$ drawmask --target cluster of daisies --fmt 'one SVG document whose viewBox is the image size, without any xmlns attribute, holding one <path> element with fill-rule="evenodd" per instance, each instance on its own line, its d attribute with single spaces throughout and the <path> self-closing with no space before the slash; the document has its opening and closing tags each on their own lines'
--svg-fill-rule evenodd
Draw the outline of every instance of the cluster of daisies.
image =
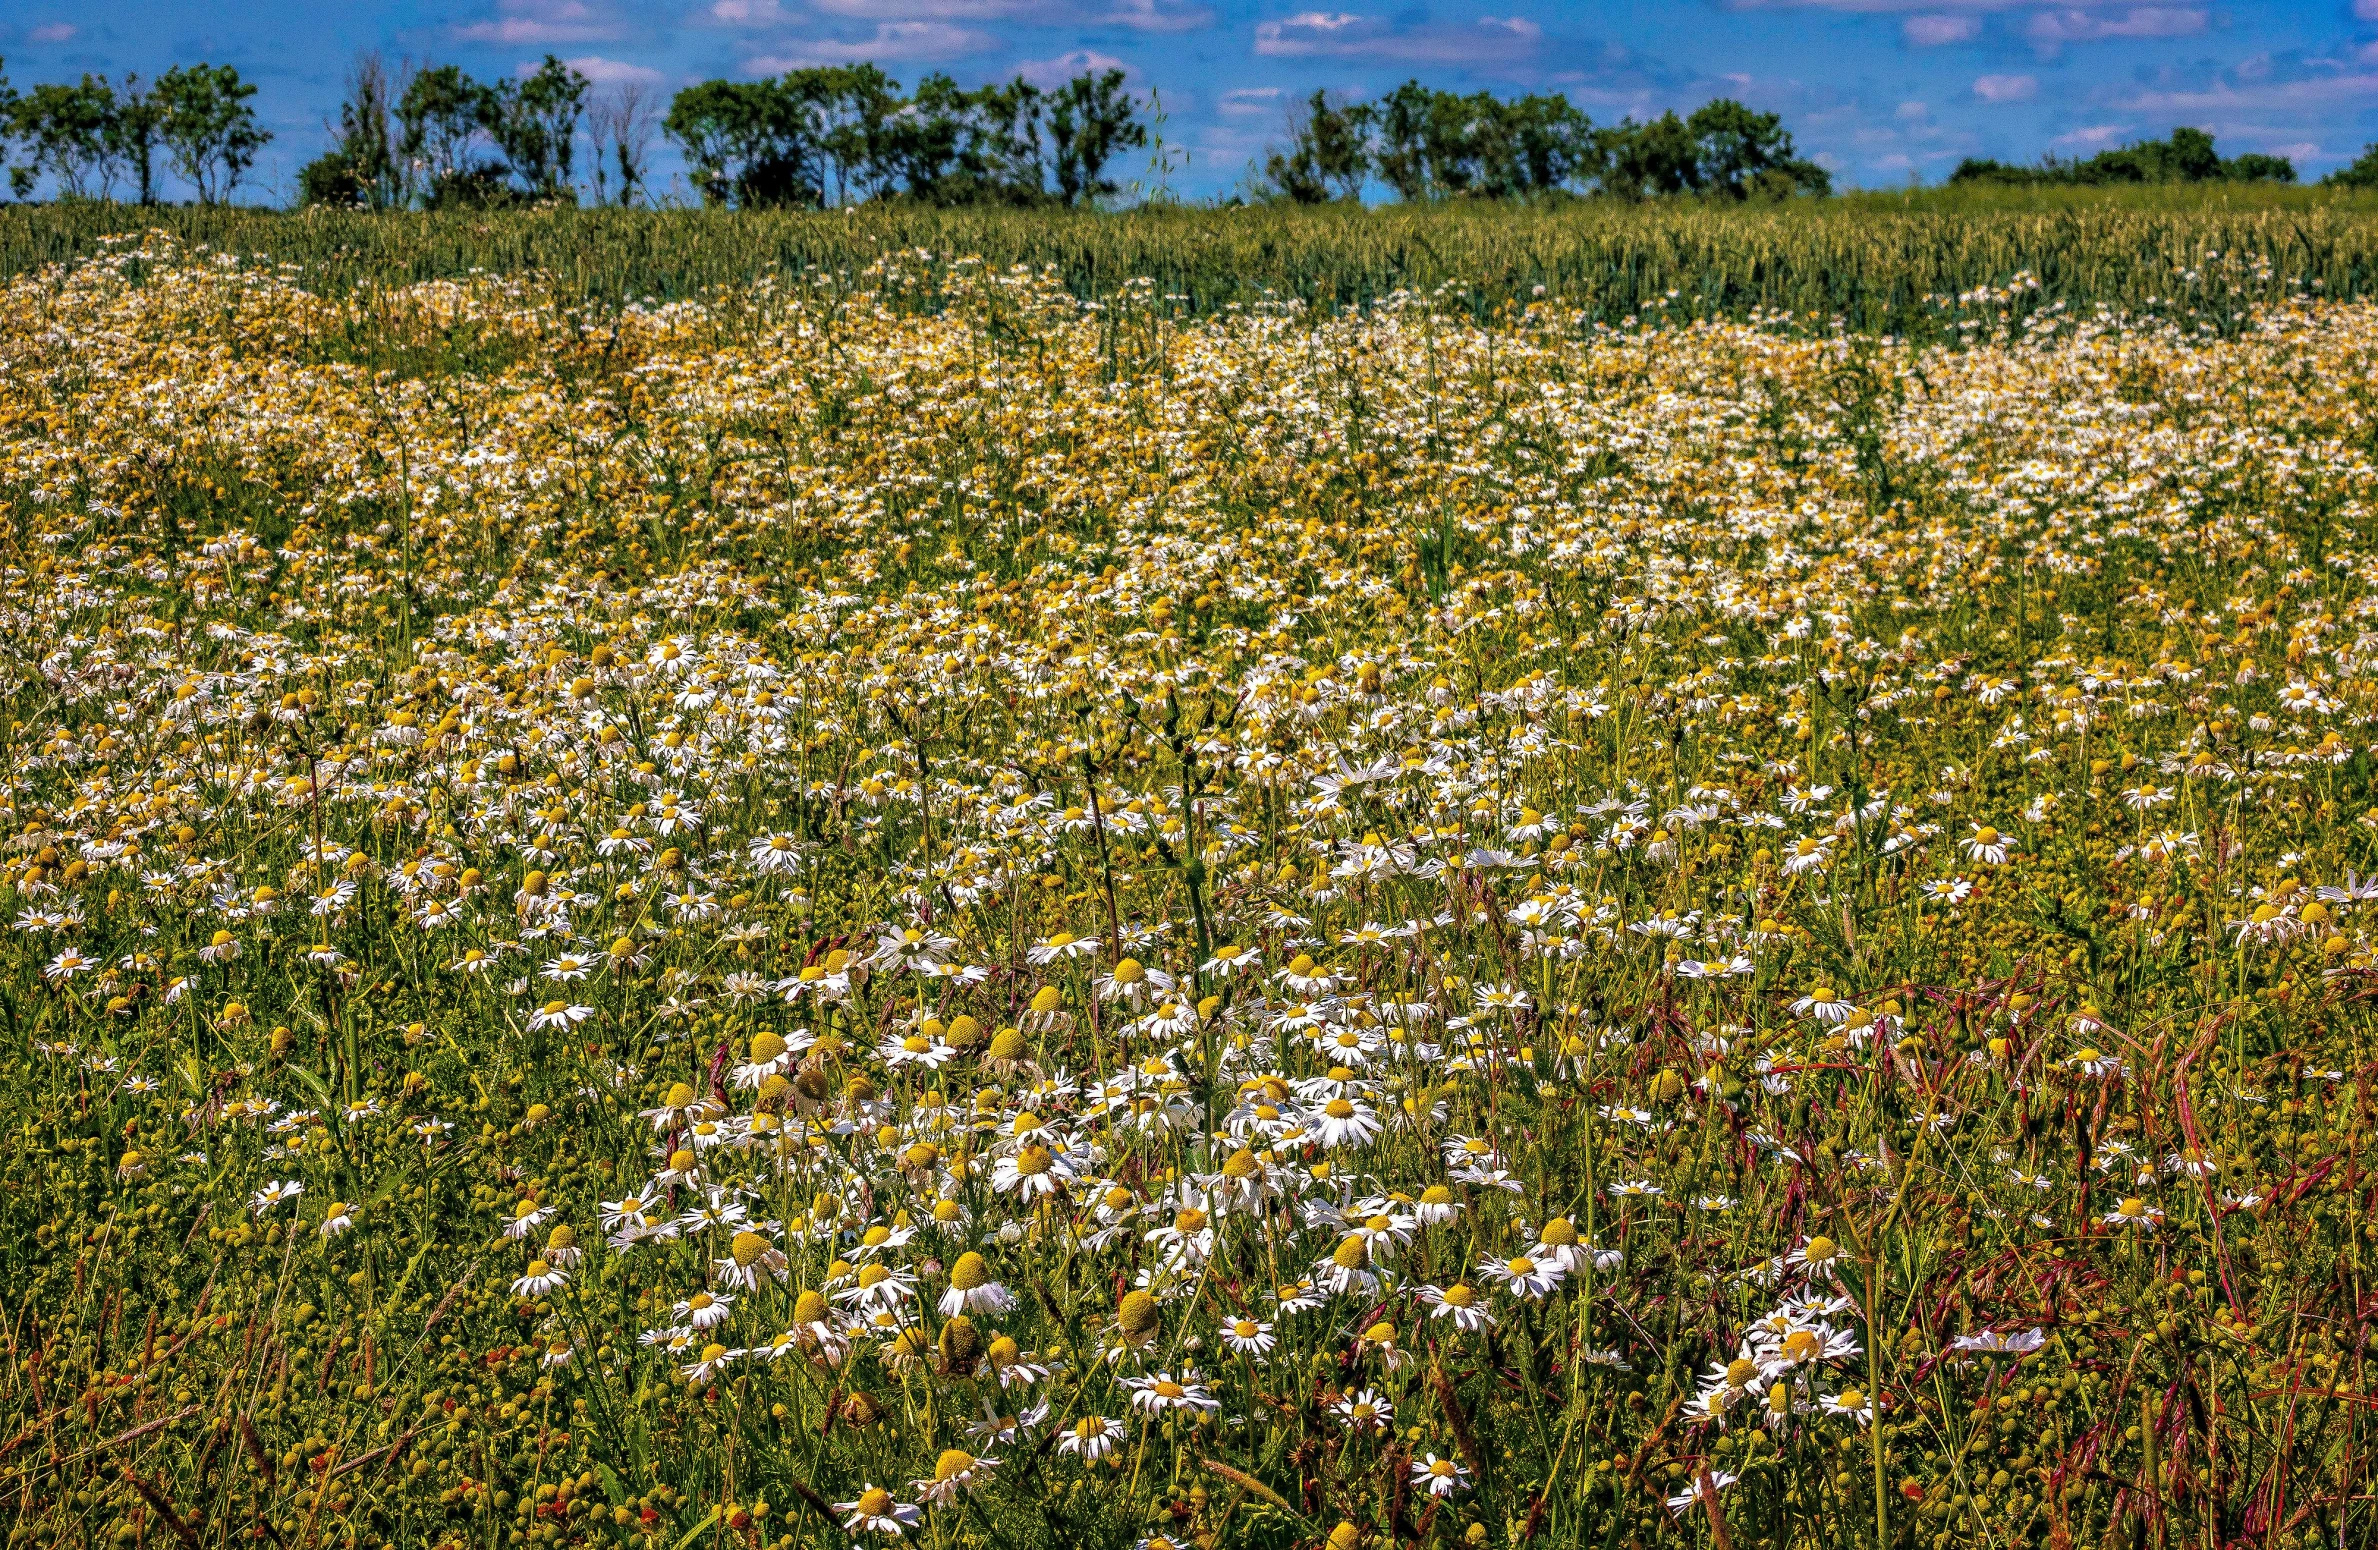
<svg viewBox="0 0 2378 1550">
<path fill-rule="evenodd" d="M 2233 340 L 2106 317 L 2048 340 L 1865 354 L 1777 326 L 1595 331 L 1547 299 L 1491 327 L 1436 314 L 1425 300 L 1314 316 L 1294 306 L 1195 322 L 1134 313 L 1165 366 L 1120 370 L 1114 322 L 1035 275 L 957 266 L 930 314 L 897 303 L 893 269 L 851 291 L 789 287 L 650 308 L 595 325 L 529 285 L 477 280 L 405 293 L 388 358 L 509 340 L 472 370 L 376 369 L 301 276 L 152 247 L 13 284 L 0 304 L 10 1198 L 40 1203 L 23 1274 L 61 1298 L 120 1294 L 110 1331 L 152 1310 L 176 1389 L 216 1392 L 234 1353 L 205 1333 L 224 1299 L 286 1284 L 335 1317 L 245 1423 L 359 1545 L 401 1514 L 512 1513 L 522 1543 L 557 1535 L 677 1543 L 666 1486 L 754 1538 L 1092 1532 L 1017 1526 L 1086 1498 L 1153 1545 L 1227 1541 L 1258 1521 L 1330 1538 L 1644 1539 L 1736 1526 L 1767 1543 L 1807 1543 L 1809 1522 L 1917 1513 L 1928 1537 L 2101 1538 L 2144 1500 L 2200 1500 L 2219 1480 L 2127 1483 L 2177 1456 L 2292 1471 L 2305 1499 L 2346 1488 L 2300 1439 L 2282 1458 L 2242 1416 L 2277 1386 L 2353 1384 L 2267 1320 L 2291 1257 L 2360 1230 L 2328 1181 L 2359 1176 L 2358 989 L 2373 970 L 2368 864 L 2378 554 L 2358 515 L 2378 492 L 2352 384 L 2369 379 L 2378 327 L 2362 308 L 2279 309 Z M 2213 1385 L 2219 1446 L 2139 1450 L 2139 1386 Z M 1970 1489 L 1968 1419 L 1991 1405 L 2055 1403 L 2073 1420 L 2007 1433 Z M 59 1496 L 41 1521 L 157 1535 L 134 1494 Z M 122 1379 L 106 1340 L 60 1349 L 93 1394 Z M 330 1445 L 368 1433 L 403 1469 L 342 1465 Z M 258 1533 L 314 1534 L 258 1486 Z"/>
</svg>

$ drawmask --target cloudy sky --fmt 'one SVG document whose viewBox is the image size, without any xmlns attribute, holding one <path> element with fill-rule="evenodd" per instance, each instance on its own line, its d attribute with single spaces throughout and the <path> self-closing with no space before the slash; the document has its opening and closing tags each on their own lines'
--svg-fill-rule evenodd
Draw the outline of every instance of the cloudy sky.
<svg viewBox="0 0 2378 1550">
<path fill-rule="evenodd" d="M 321 149 L 346 66 L 359 49 L 462 65 L 483 77 L 521 71 L 550 51 L 600 82 L 642 81 L 663 92 L 709 76 L 752 77 L 802 65 L 871 58 L 904 82 L 936 69 L 970 83 L 1017 74 L 1048 83 L 1089 67 L 1121 66 L 1137 89 L 1161 94 L 1176 190 L 1201 197 L 1229 192 L 1279 133 L 1288 101 L 1319 87 L 1360 97 L 1410 78 L 1459 90 L 1562 91 L 1600 123 L 1730 95 L 1778 112 L 1844 185 L 1887 188 L 1940 180 L 1964 155 L 2076 154 L 2191 123 L 2214 131 L 2225 154 L 2252 149 L 2288 155 L 2312 176 L 2352 157 L 2378 133 L 2378 0 L 2243 0 L 2234 4 L 2005 0 L 1488 0 L 1482 4 L 1323 0 L 1364 9 L 1302 9 L 1296 0 L 322 0 L 12 0 L 0 10 L 0 58 L 15 85 L 203 61 L 233 64 L 259 84 L 258 108 L 278 137 L 258 166 L 258 195 L 285 194 L 297 165 Z"/>
</svg>

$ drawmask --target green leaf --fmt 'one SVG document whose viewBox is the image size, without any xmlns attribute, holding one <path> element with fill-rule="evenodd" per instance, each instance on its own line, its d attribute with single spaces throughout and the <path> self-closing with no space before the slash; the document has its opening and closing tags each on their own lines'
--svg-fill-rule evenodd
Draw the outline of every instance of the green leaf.
<svg viewBox="0 0 2378 1550">
<path fill-rule="evenodd" d="M 292 1061 L 286 1068 L 296 1076 L 316 1097 L 325 1110 L 331 1110 L 337 1107 L 326 1084 L 307 1068 Z"/>
<path fill-rule="evenodd" d="M 673 1550 L 684 1550 L 702 1533 L 711 1527 L 722 1516 L 723 1506 L 714 1506 L 708 1515 L 682 1537 L 677 1543 Z"/>
</svg>

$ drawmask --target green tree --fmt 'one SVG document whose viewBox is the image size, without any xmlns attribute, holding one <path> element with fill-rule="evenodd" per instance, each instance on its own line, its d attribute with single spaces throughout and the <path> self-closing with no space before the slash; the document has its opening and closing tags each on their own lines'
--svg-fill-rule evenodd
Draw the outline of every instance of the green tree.
<svg viewBox="0 0 2378 1550">
<path fill-rule="evenodd" d="M 1360 110 L 1333 105 L 1325 91 L 1317 90 L 1290 114 L 1288 147 L 1267 153 L 1264 190 L 1272 197 L 1303 203 L 1357 200 L 1372 168 L 1365 118 Z"/>
<path fill-rule="evenodd" d="M 501 185 L 502 169 L 479 160 L 492 93 L 453 64 L 419 70 L 408 83 L 397 104 L 398 150 L 408 172 L 408 187 L 418 189 L 425 203 L 433 207 L 489 203 Z"/>
<path fill-rule="evenodd" d="M 886 124 L 884 153 L 888 170 L 910 197 L 930 203 L 951 203 L 964 178 L 962 149 L 972 98 L 947 74 L 936 72 L 921 78 L 913 95 L 890 115 Z"/>
<path fill-rule="evenodd" d="M 1700 147 L 1683 120 L 1672 111 L 1641 125 L 1629 119 L 1602 132 L 1601 144 L 1605 159 L 1602 187 L 1607 193 L 1629 199 L 1694 192 L 1701 187 Z"/>
<path fill-rule="evenodd" d="M 411 196 L 405 169 L 397 154 L 391 125 L 395 107 L 387 66 L 375 51 L 359 54 L 349 73 L 333 147 L 300 170 L 300 204 L 327 204 L 382 210 L 401 207 Z"/>
<path fill-rule="evenodd" d="M 1483 91 L 1466 95 L 1436 90 L 1427 94 L 1425 110 L 1421 118 L 1421 149 L 1427 190 L 1437 198 L 1487 194 L 1488 167 L 1500 158 L 1501 105 L 1491 94 Z"/>
<path fill-rule="evenodd" d="M 176 173 L 192 186 L 203 205 L 226 200 L 272 135 L 260 126 L 249 102 L 257 87 L 241 80 L 234 66 L 211 66 L 203 62 L 193 67 L 173 67 L 158 78 L 154 92 L 161 111 L 157 131 Z"/>
<path fill-rule="evenodd" d="M 41 83 L 12 101 L 10 118 L 14 135 L 26 160 L 11 172 L 11 180 L 19 198 L 29 197 L 40 177 L 49 176 L 62 199 L 107 199 L 117 170 L 114 91 L 104 79 L 86 75 L 76 84 Z"/>
<path fill-rule="evenodd" d="M 683 148 L 691 180 L 707 204 L 749 208 L 777 205 L 817 205 L 823 194 L 817 176 L 817 136 L 813 110 L 774 81 L 740 82 L 713 80 L 677 92 L 662 129 Z"/>
<path fill-rule="evenodd" d="M 1821 195 L 1830 192 L 1830 176 L 1821 166 L 1798 156 L 1793 139 L 1776 114 L 1756 112 L 1738 101 L 1720 98 L 1704 104 L 1685 121 L 1684 128 L 1695 144 L 1696 188 L 1728 198 L 1743 199 L 1754 195 L 1785 196 L 1803 192 Z"/>
<path fill-rule="evenodd" d="M 1607 154 L 1588 117 L 1559 94 L 1531 94 L 1505 101 L 1485 92 L 1463 94 L 1427 88 L 1415 80 L 1404 83 L 1376 104 L 1349 110 L 1345 117 L 1367 146 L 1369 166 L 1404 200 L 1458 197 L 1525 199 L 1594 183 L 1602 176 Z M 1293 156 L 1283 171 L 1310 177 Z"/>
<path fill-rule="evenodd" d="M 1068 208 L 1115 193 L 1118 185 L 1102 176 L 1102 169 L 1118 150 L 1145 148 L 1148 131 L 1137 119 L 1136 109 L 1124 87 L 1125 75 L 1120 69 L 1110 69 L 1097 76 L 1085 72 L 1071 79 L 1049 97 L 1050 130 L 1058 197 Z"/>
<path fill-rule="evenodd" d="M 2224 160 L 2221 165 L 2222 180 L 2234 182 L 2272 182 L 2291 185 L 2297 181 L 2297 170 L 2290 159 L 2265 153 L 2244 153 L 2237 157 Z"/>
<path fill-rule="evenodd" d="M 970 94 L 968 115 L 964 121 L 966 140 L 961 154 L 972 177 L 974 197 L 1022 206 L 1039 202 L 1047 196 L 1042 127 L 1047 98 L 1041 90 L 1019 76 L 1004 85 L 987 85 Z"/>
<path fill-rule="evenodd" d="M 573 176 L 578 126 L 591 82 L 582 74 L 548 53 L 537 70 L 524 78 L 502 82 L 481 97 L 482 123 L 524 196 L 536 200 L 575 199 Z"/>
<path fill-rule="evenodd" d="M 2378 141 L 2366 145 L 2355 161 L 2328 174 L 2322 181 L 2325 186 L 2358 189 L 2378 188 Z"/>
<path fill-rule="evenodd" d="M 1566 98 L 1556 94 L 1531 94 L 1500 106 L 1482 176 L 1490 191 L 1503 196 L 1541 195 L 1572 186 L 1591 185 L 1599 180 L 1605 158 L 1590 118 Z"/>
<path fill-rule="evenodd" d="M 2180 127 L 2163 141 L 2148 140 L 2105 150 L 2085 160 L 2063 160 L 2051 155 L 2035 165 L 2016 165 L 1989 159 L 1968 158 L 1952 172 L 1950 182 L 2024 186 L 2050 185 L 2091 186 L 2225 181 L 2294 183 L 2297 174 L 2292 163 L 2281 157 L 2255 152 L 2225 161 L 2216 152 L 2213 136 L 2199 128 Z"/>
<path fill-rule="evenodd" d="M 1633 199 L 1662 195 L 1700 194 L 1723 199 L 1778 198 L 1831 193 L 1831 177 L 1820 165 L 1801 156 L 1777 114 L 1757 112 L 1732 99 L 1713 99 L 1684 118 L 1671 111 L 1643 124 L 1630 119 L 1597 135 L 1601 188 L 1614 196 Z"/>
<path fill-rule="evenodd" d="M 156 158 L 161 145 L 166 108 L 156 90 L 143 90 L 138 75 L 127 72 L 113 99 L 113 109 L 104 133 L 112 159 L 130 175 L 140 204 L 147 206 L 157 203 Z"/>
<path fill-rule="evenodd" d="M 1406 203 L 1428 199 L 1433 191 L 1431 143 L 1439 113 L 1436 94 L 1413 79 L 1399 86 L 1378 103 L 1358 106 L 1358 123 L 1370 141 L 1372 170 Z"/>
<path fill-rule="evenodd" d="M 878 197 L 898 175 L 890 143 L 892 118 L 902 107 L 899 83 L 873 64 L 862 63 L 794 71 L 783 79 L 783 88 L 805 107 L 811 128 L 816 179 L 826 203 L 837 205 Z"/>
<path fill-rule="evenodd" d="M 2043 181 L 2038 169 L 2003 162 L 1993 158 L 1968 157 L 1961 160 L 1948 179 L 1951 184 L 1984 184 L 2002 186 L 2026 186 Z"/>
</svg>

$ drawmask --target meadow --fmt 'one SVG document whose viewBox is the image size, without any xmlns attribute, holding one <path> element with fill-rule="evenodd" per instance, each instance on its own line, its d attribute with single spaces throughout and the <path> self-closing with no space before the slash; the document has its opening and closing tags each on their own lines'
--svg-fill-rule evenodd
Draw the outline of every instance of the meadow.
<svg viewBox="0 0 2378 1550">
<path fill-rule="evenodd" d="M 905 242 L 762 276 L 708 248 L 819 228 L 714 222 L 664 254 L 670 217 L 490 225 L 487 244 L 642 229 L 679 285 L 485 263 L 417 276 L 367 240 L 450 264 L 458 223 L 323 224 L 315 254 L 185 230 L 113 239 L 0 211 L 0 819 L 0 1123 L 0 1488 L 11 1547 L 765 1550 L 799 1545 L 1836 1547 L 2361 1545 L 2373 1537 L 2370 1101 L 2378 887 L 2378 385 L 2365 227 L 2335 204 L 2064 209 L 1883 212 L 1862 257 L 1825 214 L 1745 213 L 1729 256 L 1792 242 L 1776 305 L 1668 298 L 1707 212 L 1663 213 L 1623 292 L 1526 262 L 1320 301 L 1295 284 L 1216 295 Z M 1916 239 L 1887 221 L 1955 222 L 2013 262 L 1938 291 L 1906 262 L 1896 338 L 1797 299 L 1829 241 L 1859 295 Z M 1575 238 L 1484 214 L 1475 251 Z"/>
<path fill-rule="evenodd" d="M 0 205 L 0 279 L 91 258 L 124 230 L 159 229 L 187 249 L 211 248 L 298 266 L 309 290 L 345 296 L 430 280 L 533 273 L 552 296 L 602 310 L 699 298 L 766 274 L 837 287 L 892 254 L 931 258 L 899 303 L 936 310 L 948 301 L 937 277 L 953 256 L 1050 270 L 1078 300 L 1103 301 L 1150 281 L 1165 306 L 1194 317 L 1287 300 L 1325 311 L 1424 290 L 1476 323 L 1549 294 L 1569 312 L 1616 326 L 1652 306 L 1665 322 L 1789 313 L 1801 323 L 1938 343 L 1965 319 L 1946 316 L 1936 300 L 2027 283 L 2002 299 L 2019 316 L 2049 306 L 2192 310 L 2226 331 L 2253 305 L 2305 294 L 2356 299 L 2378 292 L 2378 195 L 2219 183 L 2115 189 L 1951 187 L 1751 206 L 1682 200 L 1301 207 L 1194 208 L 1156 203 L 1111 213 L 881 203 L 830 212 L 576 209 L 379 215 L 317 207 L 294 213 L 248 208 Z"/>
</svg>

